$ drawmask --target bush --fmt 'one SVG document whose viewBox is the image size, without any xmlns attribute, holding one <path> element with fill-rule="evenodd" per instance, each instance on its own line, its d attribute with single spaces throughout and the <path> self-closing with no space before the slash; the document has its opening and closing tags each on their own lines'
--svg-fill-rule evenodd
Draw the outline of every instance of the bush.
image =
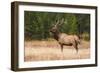
<svg viewBox="0 0 100 73">
<path fill-rule="evenodd" d="M 88 41 L 90 40 L 90 34 L 86 33 L 83 33 L 82 35 L 82 39 Z"/>
</svg>

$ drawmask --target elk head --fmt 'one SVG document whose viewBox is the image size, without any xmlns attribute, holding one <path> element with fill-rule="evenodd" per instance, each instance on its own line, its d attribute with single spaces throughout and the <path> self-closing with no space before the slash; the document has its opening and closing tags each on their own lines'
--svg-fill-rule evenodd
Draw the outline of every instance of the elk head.
<svg viewBox="0 0 100 73">
<path fill-rule="evenodd" d="M 58 29 L 62 24 L 64 21 L 64 19 L 60 19 L 62 20 L 57 20 L 57 21 L 54 26 L 50 29 L 50 32 L 55 34 L 58 33 L 59 33 L 59 29 Z"/>
<path fill-rule="evenodd" d="M 60 22 L 59 19 L 55 24 L 50 30 L 50 31 L 52 34 L 55 40 L 56 38 L 57 42 L 59 39 L 59 35 L 60 33 L 58 28 L 59 28 L 62 23 L 63 23 L 64 19 L 63 18 Z"/>
</svg>

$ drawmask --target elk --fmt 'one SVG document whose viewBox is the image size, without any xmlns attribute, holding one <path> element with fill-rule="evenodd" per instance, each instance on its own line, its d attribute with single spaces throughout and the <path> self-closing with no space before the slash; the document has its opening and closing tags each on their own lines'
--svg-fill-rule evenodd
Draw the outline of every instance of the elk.
<svg viewBox="0 0 100 73">
<path fill-rule="evenodd" d="M 61 33 L 58 28 L 63 24 L 64 20 L 65 19 L 61 19 L 61 21 L 58 20 L 55 24 L 50 30 L 50 31 L 52 34 L 54 39 L 57 40 L 61 47 L 61 51 L 63 52 L 63 47 L 64 45 L 69 46 L 73 46 L 76 50 L 78 53 L 78 45 L 80 42 L 80 40 L 78 36 L 76 35 L 70 35 L 65 33 Z"/>
</svg>

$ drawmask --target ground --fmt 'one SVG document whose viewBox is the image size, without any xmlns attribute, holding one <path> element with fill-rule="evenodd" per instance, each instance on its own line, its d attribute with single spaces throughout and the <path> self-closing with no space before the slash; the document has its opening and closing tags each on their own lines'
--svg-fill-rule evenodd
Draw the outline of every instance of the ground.
<svg viewBox="0 0 100 73">
<path fill-rule="evenodd" d="M 86 41 L 81 41 L 81 42 L 78 47 L 79 47 L 79 51 L 77 53 L 74 47 L 72 46 L 64 46 L 63 53 L 61 50 L 60 46 L 57 41 L 52 40 L 54 41 L 38 41 L 34 40 L 32 41 L 25 41 L 25 53 L 24 60 L 27 61 L 36 61 L 51 60 L 64 60 L 79 59 L 85 59 L 90 58 L 90 43 Z"/>
</svg>

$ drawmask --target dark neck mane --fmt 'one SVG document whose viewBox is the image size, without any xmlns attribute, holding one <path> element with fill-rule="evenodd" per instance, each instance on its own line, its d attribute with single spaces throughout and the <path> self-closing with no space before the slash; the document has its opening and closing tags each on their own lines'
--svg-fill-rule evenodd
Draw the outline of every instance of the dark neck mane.
<svg viewBox="0 0 100 73">
<path fill-rule="evenodd" d="M 54 40 L 55 38 L 58 42 L 59 38 L 59 34 L 61 33 L 57 32 L 53 34 Z"/>
</svg>

